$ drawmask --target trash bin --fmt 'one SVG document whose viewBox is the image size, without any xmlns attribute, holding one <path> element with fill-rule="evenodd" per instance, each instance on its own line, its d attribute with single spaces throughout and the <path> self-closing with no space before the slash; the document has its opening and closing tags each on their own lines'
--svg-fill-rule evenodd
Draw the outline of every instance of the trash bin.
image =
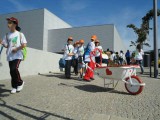
<svg viewBox="0 0 160 120">
<path fill-rule="evenodd" d="M 144 65 L 144 67 L 150 67 L 150 61 L 151 57 L 150 59 L 150 54 L 145 54 L 144 57 L 143 61 Z"/>
</svg>

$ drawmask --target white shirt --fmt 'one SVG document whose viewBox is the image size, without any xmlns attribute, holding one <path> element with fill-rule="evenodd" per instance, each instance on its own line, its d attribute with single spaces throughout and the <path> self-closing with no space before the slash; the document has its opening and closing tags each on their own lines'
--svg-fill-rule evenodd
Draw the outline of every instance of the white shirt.
<svg viewBox="0 0 160 120">
<path fill-rule="evenodd" d="M 2 44 L 5 44 L 3 45 L 8 46 L 6 53 L 7 55 L 7 61 L 12 61 L 16 59 L 21 59 L 22 61 L 23 57 L 23 54 L 21 50 L 20 50 L 15 53 L 12 52 L 12 50 L 16 48 L 21 46 L 23 44 L 27 43 L 26 39 L 23 33 L 21 33 L 17 31 L 13 32 L 14 33 L 10 32 L 9 32 L 6 37 L 6 34 L 3 39 Z M 21 40 L 20 37 L 20 33 L 21 35 Z"/>
<path fill-rule="evenodd" d="M 88 47 L 90 51 L 93 51 L 95 48 L 95 43 L 91 41 L 92 42 L 90 42 Z"/>
<path fill-rule="evenodd" d="M 83 56 L 84 54 L 84 46 L 80 46 L 78 49 L 78 56 Z"/>
<path fill-rule="evenodd" d="M 110 59 L 113 61 L 115 57 L 115 53 L 113 53 L 112 55 L 111 53 Z"/>
<path fill-rule="evenodd" d="M 73 53 L 74 52 L 74 48 L 73 45 L 67 45 L 69 44 L 65 45 L 64 50 L 64 54 L 63 58 L 66 60 L 72 60 L 72 56 L 68 56 L 69 53 Z"/>
<path fill-rule="evenodd" d="M 120 53 L 120 58 L 124 58 L 124 54 L 122 53 Z"/>
<path fill-rule="evenodd" d="M 135 56 L 135 59 L 138 60 L 143 60 L 144 51 L 143 52 L 142 48 L 140 53 L 137 49 Z"/>
<path fill-rule="evenodd" d="M 102 58 L 104 59 L 108 59 L 107 60 L 109 59 L 107 54 L 102 54 Z"/>
<path fill-rule="evenodd" d="M 94 50 L 95 48 L 95 44 L 92 40 L 91 42 L 89 42 L 86 49 L 87 51 L 85 54 L 85 59 L 84 57 L 85 62 L 90 62 L 90 52 Z M 95 60 L 95 57 L 92 57 L 92 60 Z"/>
<path fill-rule="evenodd" d="M 75 59 L 79 58 L 78 57 L 78 47 L 75 47 L 74 50 Z"/>
<path fill-rule="evenodd" d="M 98 46 L 94 47 L 97 48 L 102 51 L 103 51 L 103 50 L 102 46 Z M 97 49 L 96 53 L 96 57 L 99 57 L 100 55 L 100 53 Z"/>
</svg>

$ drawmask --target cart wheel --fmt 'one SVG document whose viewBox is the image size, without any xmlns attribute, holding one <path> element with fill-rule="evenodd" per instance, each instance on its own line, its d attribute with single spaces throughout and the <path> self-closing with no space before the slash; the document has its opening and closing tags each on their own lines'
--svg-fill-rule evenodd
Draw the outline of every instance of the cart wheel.
<svg viewBox="0 0 160 120">
<path fill-rule="evenodd" d="M 140 86 L 136 85 L 136 86 L 125 83 L 125 87 L 128 92 L 133 95 L 137 95 L 141 93 L 143 89 L 144 86 Z M 139 84 L 143 83 L 141 79 L 137 76 L 131 76 L 131 79 L 133 83 L 138 83 L 136 84 L 140 83 Z M 126 77 L 126 81 L 127 81 L 129 80 L 129 76 L 127 79 Z"/>
</svg>

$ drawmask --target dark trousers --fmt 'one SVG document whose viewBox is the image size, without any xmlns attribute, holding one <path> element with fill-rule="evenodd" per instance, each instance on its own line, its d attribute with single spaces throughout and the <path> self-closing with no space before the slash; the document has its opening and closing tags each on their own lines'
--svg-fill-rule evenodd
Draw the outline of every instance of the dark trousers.
<svg viewBox="0 0 160 120">
<path fill-rule="evenodd" d="M 73 60 L 74 64 L 74 70 L 75 74 L 78 74 L 78 59 L 75 59 Z"/>
<path fill-rule="evenodd" d="M 127 65 L 130 65 L 130 57 L 126 57 Z"/>
<path fill-rule="evenodd" d="M 71 74 L 71 70 L 72 60 L 66 60 L 65 69 L 65 76 L 66 78 L 70 78 Z"/>
<path fill-rule="evenodd" d="M 96 63 L 100 64 L 101 60 L 100 57 L 95 57 L 95 59 Z"/>
<path fill-rule="evenodd" d="M 9 61 L 9 65 L 11 78 L 11 84 L 13 88 L 17 88 L 17 86 L 21 86 L 23 82 L 20 76 L 19 70 L 18 70 L 20 62 L 22 61 L 18 59 L 11 61 Z"/>
</svg>

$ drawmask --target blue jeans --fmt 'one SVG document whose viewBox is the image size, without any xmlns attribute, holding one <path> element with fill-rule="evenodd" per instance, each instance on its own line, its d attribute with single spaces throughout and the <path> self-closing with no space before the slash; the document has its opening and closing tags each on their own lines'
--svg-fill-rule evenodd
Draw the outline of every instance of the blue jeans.
<svg viewBox="0 0 160 120">
<path fill-rule="evenodd" d="M 142 65 L 142 60 L 136 60 L 136 64 L 140 65 L 141 71 L 143 73 L 144 73 L 144 69 Z"/>
</svg>

